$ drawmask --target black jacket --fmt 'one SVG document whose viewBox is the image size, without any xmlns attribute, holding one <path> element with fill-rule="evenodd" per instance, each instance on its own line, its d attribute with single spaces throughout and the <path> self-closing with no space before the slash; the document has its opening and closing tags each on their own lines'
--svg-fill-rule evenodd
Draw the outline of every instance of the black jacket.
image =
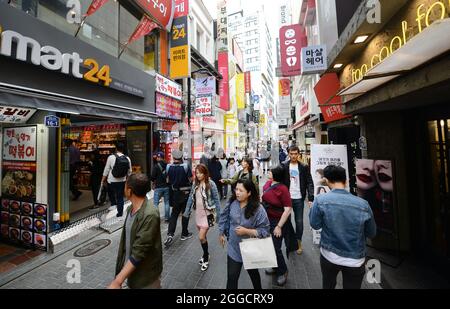
<svg viewBox="0 0 450 309">
<path fill-rule="evenodd" d="M 169 186 L 167 182 L 167 176 L 165 172 L 166 170 L 167 163 L 163 161 L 159 162 L 157 162 L 154 166 L 152 170 L 151 179 L 155 184 L 155 188 L 165 188 Z"/>
<path fill-rule="evenodd" d="M 300 180 L 300 188 L 302 197 L 306 199 L 306 193 L 308 193 L 308 199 L 310 202 L 314 202 L 314 185 L 310 171 L 309 166 L 303 164 L 298 161 Z M 290 173 L 289 171 L 290 161 L 283 164 L 284 174 L 284 179 L 283 183 L 290 189 Z"/>
</svg>

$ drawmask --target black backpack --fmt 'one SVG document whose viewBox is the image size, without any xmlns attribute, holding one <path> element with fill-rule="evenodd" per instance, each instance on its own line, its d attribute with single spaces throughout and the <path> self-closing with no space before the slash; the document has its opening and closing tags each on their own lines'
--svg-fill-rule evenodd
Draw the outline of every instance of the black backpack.
<svg viewBox="0 0 450 309">
<path fill-rule="evenodd" d="M 112 170 L 112 175 L 116 178 L 122 178 L 128 175 L 129 167 L 130 169 L 130 164 L 128 159 L 127 156 L 123 155 L 124 156 L 119 156 L 115 154 L 116 159 L 115 164 Z"/>
</svg>

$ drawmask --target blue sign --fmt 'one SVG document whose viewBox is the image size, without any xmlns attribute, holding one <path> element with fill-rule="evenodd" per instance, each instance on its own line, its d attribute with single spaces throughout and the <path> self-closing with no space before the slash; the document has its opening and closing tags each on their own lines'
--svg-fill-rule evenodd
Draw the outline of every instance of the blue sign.
<svg viewBox="0 0 450 309">
<path fill-rule="evenodd" d="M 47 127 L 51 127 L 58 128 L 60 127 L 60 118 L 56 116 L 52 115 L 48 115 L 50 116 L 45 116 L 45 124 Z"/>
</svg>

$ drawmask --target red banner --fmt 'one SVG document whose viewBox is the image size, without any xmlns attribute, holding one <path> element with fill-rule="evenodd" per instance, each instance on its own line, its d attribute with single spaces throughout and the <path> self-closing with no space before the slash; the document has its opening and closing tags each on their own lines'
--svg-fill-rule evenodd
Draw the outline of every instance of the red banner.
<svg viewBox="0 0 450 309">
<path fill-rule="evenodd" d="M 85 16 L 89 16 L 93 14 L 105 4 L 109 1 L 107 0 L 93 0 Z"/>
<path fill-rule="evenodd" d="M 170 31 L 171 26 L 173 18 L 175 8 L 175 4 L 174 0 L 135 0 L 136 3 L 148 14 L 152 17 L 162 26 L 168 31 Z"/>
<path fill-rule="evenodd" d="M 157 28 L 159 28 L 159 25 L 154 22 L 144 15 L 140 22 L 133 33 L 131 37 L 129 38 L 128 43 L 129 44 L 134 41 L 139 39 L 143 36 L 147 35 L 148 34 L 152 31 Z"/>
<path fill-rule="evenodd" d="M 251 94 L 251 72 L 245 72 L 245 93 Z"/>
<path fill-rule="evenodd" d="M 281 68 L 283 76 L 296 76 L 301 74 L 301 49 L 307 46 L 307 39 L 306 34 L 304 28 L 300 24 L 294 25 L 285 26 L 280 29 L 281 60 L 282 63 Z"/>
<path fill-rule="evenodd" d="M 289 79 L 280 79 L 279 82 L 279 95 L 282 96 L 290 96 L 290 83 L 291 83 Z"/>
<path fill-rule="evenodd" d="M 328 123 L 342 119 L 350 117 L 346 115 L 342 112 L 342 101 L 341 97 L 335 95 L 340 89 L 340 83 L 338 77 L 336 73 L 327 73 L 321 78 L 314 88 L 315 93 L 321 109 L 325 122 Z"/>
<path fill-rule="evenodd" d="M 161 118 L 165 118 L 175 120 L 181 120 L 182 116 L 181 101 L 176 100 L 172 98 L 156 93 L 156 111 L 157 115 Z"/>
<path fill-rule="evenodd" d="M 175 0 L 175 2 L 174 19 L 180 17 L 188 16 L 189 14 L 189 1 L 187 0 Z"/>
<path fill-rule="evenodd" d="M 220 105 L 219 106 L 222 110 L 229 111 L 230 109 L 229 86 L 229 79 L 228 56 L 228 52 L 219 52 L 218 57 L 218 70 L 221 75 L 222 75 L 222 79 L 219 84 Z"/>
</svg>

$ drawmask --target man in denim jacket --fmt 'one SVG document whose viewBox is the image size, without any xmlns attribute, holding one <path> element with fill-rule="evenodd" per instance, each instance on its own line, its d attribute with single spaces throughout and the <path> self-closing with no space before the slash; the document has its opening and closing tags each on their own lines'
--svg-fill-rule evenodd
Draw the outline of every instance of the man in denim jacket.
<svg viewBox="0 0 450 309">
<path fill-rule="evenodd" d="M 320 246 L 321 256 L 321 265 L 324 289 L 334 289 L 336 285 L 336 278 L 339 272 L 342 272 L 344 289 L 360 289 L 365 272 L 366 242 L 366 238 L 374 238 L 376 235 L 376 226 L 373 214 L 368 202 L 351 194 L 345 190 L 347 181 L 345 168 L 336 166 L 327 166 L 324 171 L 324 177 L 332 191 L 326 194 L 317 196 L 310 213 L 310 224 L 312 228 L 317 230 L 322 229 Z"/>
</svg>

